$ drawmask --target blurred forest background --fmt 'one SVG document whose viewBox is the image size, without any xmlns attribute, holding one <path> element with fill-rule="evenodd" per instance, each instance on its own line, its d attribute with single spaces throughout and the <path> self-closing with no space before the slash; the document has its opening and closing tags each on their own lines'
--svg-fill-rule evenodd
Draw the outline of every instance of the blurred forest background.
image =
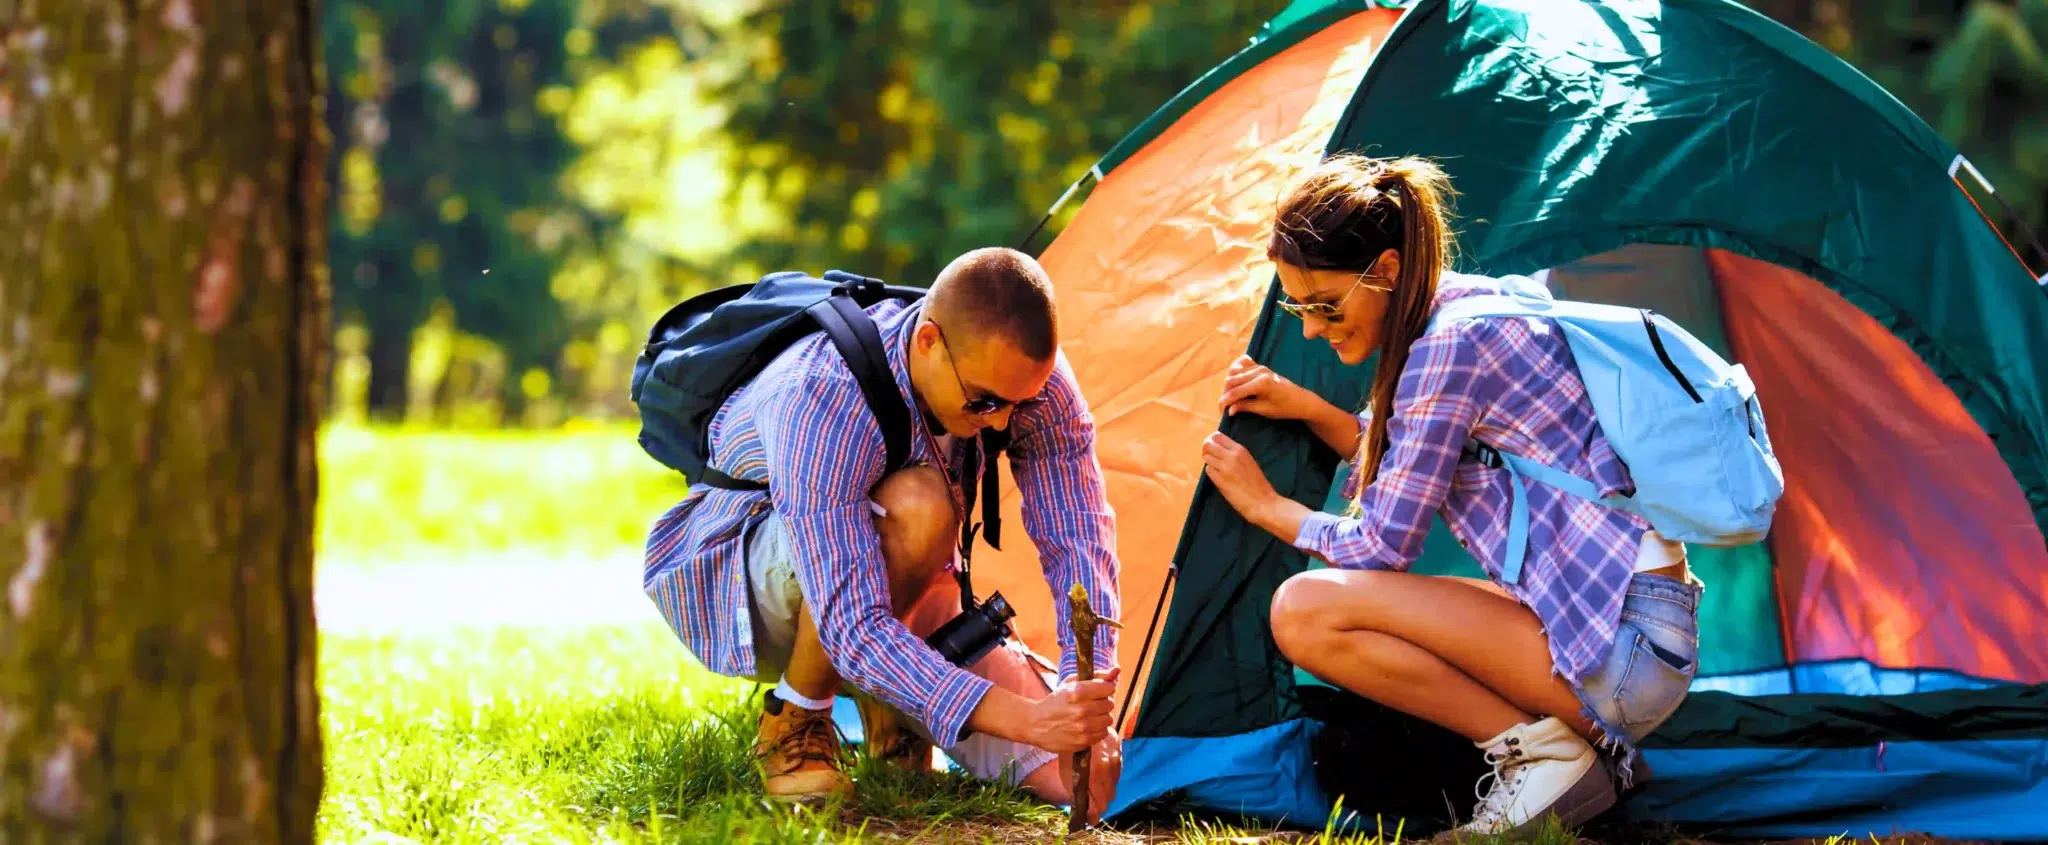
<svg viewBox="0 0 2048 845">
<path fill-rule="evenodd" d="M 781 268 L 844 269 L 920 286 L 959 250 L 990 244 L 1019 245 L 1053 201 L 1132 125 L 1247 40 L 1287 0 L 1097 0 L 1085 3 L 961 3 L 942 0 L 329 0 L 322 5 L 334 182 L 331 251 L 337 353 L 331 418 L 346 422 L 467 428 L 556 426 L 631 417 L 625 389 L 636 348 L 650 322 L 679 297 Z M 2021 225 L 2041 231 L 2048 202 L 2048 0 L 1750 0 L 1751 5 L 1838 53 L 1906 102 L 1967 155 L 2021 219 L 1987 208 L 2018 246 Z"/>
</svg>

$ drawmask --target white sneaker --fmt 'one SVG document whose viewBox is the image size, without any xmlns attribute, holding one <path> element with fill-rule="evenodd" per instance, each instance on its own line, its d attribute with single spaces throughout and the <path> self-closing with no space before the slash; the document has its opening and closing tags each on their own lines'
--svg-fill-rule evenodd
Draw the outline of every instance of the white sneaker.
<svg viewBox="0 0 2048 845">
<path fill-rule="evenodd" d="M 1493 786 L 1481 794 L 1472 821 L 1456 830 L 1460 834 L 1491 835 L 1522 833 L 1542 826 L 1548 816 L 1556 815 L 1567 828 L 1581 825 L 1611 808 L 1618 800 L 1613 785 L 1594 748 L 1554 716 L 1532 724 L 1517 725 L 1489 741 L 1474 744 L 1483 750 L 1494 771 L 1480 779 L 1482 789 L 1490 777 Z"/>
</svg>

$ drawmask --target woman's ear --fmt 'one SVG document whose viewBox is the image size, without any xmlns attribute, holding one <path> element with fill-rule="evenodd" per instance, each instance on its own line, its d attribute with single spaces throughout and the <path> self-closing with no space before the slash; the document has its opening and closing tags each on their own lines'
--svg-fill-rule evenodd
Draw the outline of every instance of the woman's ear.
<svg viewBox="0 0 2048 845">
<path fill-rule="evenodd" d="M 1401 264 L 1398 249 L 1390 248 L 1384 250 L 1374 264 L 1372 274 L 1380 277 L 1391 282 L 1399 280 Z"/>
</svg>

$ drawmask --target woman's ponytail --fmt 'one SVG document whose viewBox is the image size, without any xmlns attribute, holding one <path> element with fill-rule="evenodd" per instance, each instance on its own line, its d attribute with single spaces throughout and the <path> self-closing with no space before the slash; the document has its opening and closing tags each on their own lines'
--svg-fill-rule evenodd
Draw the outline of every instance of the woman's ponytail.
<svg viewBox="0 0 2048 845">
<path fill-rule="evenodd" d="M 1428 159 L 1404 157 L 1381 163 L 1377 199 L 1399 218 L 1400 244 L 1400 270 L 1391 293 L 1380 342 L 1378 361 L 1369 397 L 1370 419 L 1361 441 L 1359 496 L 1376 477 L 1387 448 L 1387 423 L 1401 372 L 1405 367 L 1411 347 L 1423 333 L 1430 319 L 1440 276 L 1449 263 L 1452 244 L 1447 204 L 1452 192 L 1446 173 Z"/>
<path fill-rule="evenodd" d="M 1378 159 L 1342 153 L 1322 162 L 1292 189 L 1279 207 L 1267 257 L 1309 270 L 1335 270 L 1353 273 L 1369 272 L 1388 249 L 1398 252 L 1400 271 L 1393 283 L 1378 350 L 1378 362 L 1369 396 L 1370 417 L 1360 440 L 1358 460 L 1361 471 L 1356 486 L 1360 493 L 1374 480 L 1388 447 L 1386 423 L 1410 348 L 1428 326 L 1440 275 L 1450 263 L 1453 240 L 1449 225 L 1452 190 L 1447 174 L 1431 161 L 1417 157 Z"/>
</svg>

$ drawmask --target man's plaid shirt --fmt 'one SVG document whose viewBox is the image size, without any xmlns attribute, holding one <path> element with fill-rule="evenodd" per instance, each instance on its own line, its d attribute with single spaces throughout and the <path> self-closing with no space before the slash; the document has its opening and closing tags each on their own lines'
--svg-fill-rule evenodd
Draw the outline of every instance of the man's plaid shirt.
<svg viewBox="0 0 2048 845">
<path fill-rule="evenodd" d="M 744 537 L 772 509 L 782 521 L 796 561 L 797 580 L 826 652 L 843 678 L 919 720 L 946 744 L 957 738 L 991 683 L 950 664 L 893 616 L 870 494 L 882 477 L 886 460 L 884 440 L 854 376 L 826 337 L 819 332 L 796 344 L 729 400 L 713 421 L 710 441 L 715 464 L 732 477 L 768 482 L 774 494 L 698 487 L 654 524 L 647 545 L 643 587 L 679 638 L 709 669 L 730 676 L 752 676 L 755 662 Z M 1021 497 L 1022 518 L 1054 596 L 1065 596 L 1076 582 L 1085 585 L 1096 612 L 1117 619 L 1120 609 L 1114 523 L 1094 448 L 1094 423 L 1063 355 L 1042 394 L 1011 413 L 1008 463 Z M 905 402 L 912 396 L 905 355 L 923 306 L 891 300 L 871 308 Z M 979 449 L 979 439 L 962 439 L 942 461 L 923 414 L 913 412 L 912 461 L 943 466 L 955 477 L 968 449 Z M 1063 680 L 1076 672 L 1066 601 L 1054 601 Z M 1117 636 L 1108 628 L 1095 635 L 1095 666 L 1114 666 Z M 965 500 L 953 477 L 956 505 Z"/>
</svg>

